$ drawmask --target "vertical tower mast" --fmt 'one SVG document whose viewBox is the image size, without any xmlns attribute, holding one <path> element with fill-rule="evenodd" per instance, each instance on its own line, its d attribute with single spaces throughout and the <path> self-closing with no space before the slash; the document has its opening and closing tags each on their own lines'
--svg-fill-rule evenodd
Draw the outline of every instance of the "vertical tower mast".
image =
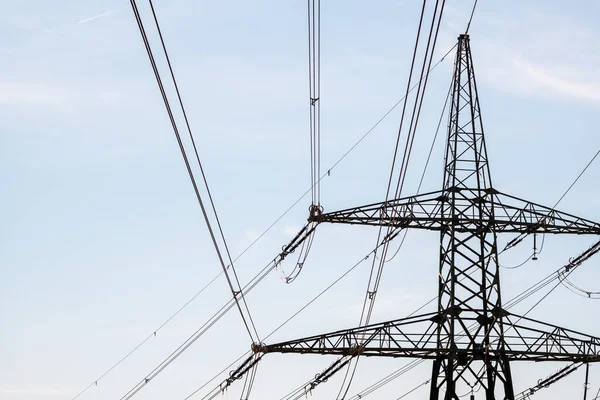
<svg viewBox="0 0 600 400">
<path fill-rule="evenodd" d="M 484 137 L 483 128 L 468 35 L 460 35 L 454 73 L 445 162 L 442 211 L 447 223 L 442 224 L 440 231 L 440 254 L 437 340 L 439 349 L 445 350 L 434 362 L 431 391 L 431 399 L 438 400 L 440 389 L 445 386 L 446 400 L 452 399 L 457 379 L 471 386 L 480 385 L 491 393 L 485 398 L 493 399 L 495 378 L 499 373 L 506 384 L 510 382 L 510 371 L 506 362 L 490 359 L 489 352 L 493 349 L 495 354 L 502 353 L 503 345 L 502 315 L 497 312 L 502 309 L 498 274 L 496 234 L 493 230 L 494 212 L 493 192 Z M 479 359 L 484 361 L 484 373 L 471 367 L 472 362 Z M 458 338 L 465 336 L 468 340 L 461 340 L 463 351 L 468 350 L 471 356 L 459 351 Z M 477 321 L 478 326 L 473 330 L 464 322 L 468 319 Z M 492 331 L 502 339 L 493 343 L 489 342 Z M 461 221 L 464 217 L 470 220 L 469 229 L 465 229 Z"/>
</svg>

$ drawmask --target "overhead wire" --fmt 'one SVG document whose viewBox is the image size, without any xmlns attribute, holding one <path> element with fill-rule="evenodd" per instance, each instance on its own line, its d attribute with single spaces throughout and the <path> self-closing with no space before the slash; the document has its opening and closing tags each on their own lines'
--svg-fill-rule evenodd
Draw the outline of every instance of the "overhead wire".
<svg viewBox="0 0 600 400">
<path fill-rule="evenodd" d="M 311 218 L 322 214 L 323 208 L 321 204 L 321 171 L 321 137 L 320 106 L 321 102 L 320 95 L 321 80 L 320 73 L 321 58 L 320 51 L 321 46 L 320 5 L 320 0 L 307 0 L 308 42 L 308 53 L 309 77 L 308 81 L 309 91 L 309 125 L 310 147 L 310 158 L 311 204 L 308 211 Z M 297 262 L 292 272 L 288 275 L 281 269 L 283 275 L 282 279 L 287 283 L 293 282 L 299 275 L 311 249 L 314 236 L 314 229 L 318 223 L 311 221 L 310 226 L 310 233 L 308 238 L 304 240 L 300 249 Z"/>
<path fill-rule="evenodd" d="M 349 400 L 359 400 L 364 398 L 371 394 L 382 387 L 390 383 L 394 380 L 408 372 L 424 362 L 424 359 L 416 359 L 411 361 L 402 367 L 396 370 L 390 374 L 351 397 L 350 396 Z"/>
<path fill-rule="evenodd" d="M 147 336 L 116 362 L 86 387 L 75 395 L 71 400 L 74 400 L 78 398 L 86 392 L 93 386 L 97 386 L 98 382 L 109 374 L 138 350 L 151 339 L 156 336 L 159 331 L 170 322 L 193 301 L 209 287 L 220 275 L 220 274 L 216 276 L 203 287 L 174 313 L 169 316 L 159 327 L 155 329 Z"/>
<path fill-rule="evenodd" d="M 333 287 L 353 271 L 365 261 L 369 259 L 376 249 L 373 249 L 349 268 L 341 275 L 300 308 L 294 313 L 281 323 L 267 335 L 264 339 L 267 340 L 291 321 Z M 187 400 L 196 394 L 219 376 L 217 375 L 190 394 L 183 400 Z M 225 370 L 241 360 L 244 356 L 250 353 L 246 352 L 227 367 L 221 373 Z M 202 398 L 204 399 L 208 399 L 208 395 Z M 218 386 L 215 390 L 219 388 Z"/>
<path fill-rule="evenodd" d="M 596 252 L 592 251 L 597 247 L 593 247 L 571 260 L 568 264 L 558 269 L 527 289 L 505 303 L 505 308 L 509 309 L 530 297 L 550 284 L 555 280 L 561 278 L 566 272 L 571 273 Z M 277 332 L 345 277 L 363 262 L 369 259 L 372 254 L 375 255 L 376 249 L 374 249 L 365 256 L 314 297 L 265 337 L 267 339 Z M 242 355 L 216 375 L 209 380 L 185 398 L 184 400 L 188 400 L 213 381 L 224 372 L 242 359 L 250 354 L 250 350 Z M 399 370 L 394 372 L 384 379 L 385 380 L 391 377 L 390 382 L 403 374 L 403 372 L 397 373 L 405 368 L 412 369 L 425 360 L 414 360 Z M 364 390 L 369 393 L 359 393 L 360 397 L 353 396 L 350 400 L 357 400 L 378 389 L 381 385 L 373 390 L 369 390 L 380 383 L 379 382 Z M 436 300 L 437 296 L 412 312 L 406 317 L 411 317 Z M 541 300 L 531 307 L 524 316 L 525 316 L 541 303 Z M 296 391 L 306 386 L 311 380 L 296 389 Z M 600 247 L 600 241 L 596 246 Z M 207 399 L 208 395 L 202 398 Z M 548 297 L 549 292 L 544 297 Z M 556 288 L 552 288 L 551 292 Z M 218 390 L 220 386 L 215 389 Z"/>
<path fill-rule="evenodd" d="M 327 175 L 325 174 L 319 179 L 319 183 L 321 179 L 325 176 Z M 186 305 L 184 305 L 184 307 L 188 304 L 190 304 L 188 303 L 190 302 L 186 303 Z M 177 313 L 182 310 L 180 308 L 180 311 L 179 309 Z M 349 150 L 350 152 L 354 147 Z M 192 300 L 196 297 L 193 298 L 189 301 L 191 302 L 191 300 Z M 328 173 L 330 170 L 332 169 L 328 170 Z M 198 294 L 201 293 L 200 291 Z M 367 134 L 369 133 L 368 131 Z M 357 144 L 359 143 L 358 141 Z M 211 201 L 212 203 L 212 198 Z M 167 322 L 169 321 L 168 319 Z M 187 120 L 187 116 L 186 119 Z M 348 154 L 347 152 L 346 154 Z M 442 59 L 443 61 L 443 58 Z M 440 61 L 441 63 L 441 60 Z M 169 64 L 170 64 L 170 63 L 169 62 Z M 437 67 L 437 64 L 436 65 Z M 434 67 L 435 69 L 435 66 Z M 385 117 L 384 116 L 384 118 L 385 118 Z M 187 122 L 188 121 L 186 121 L 186 122 Z M 364 136 L 363 137 L 364 139 Z M 362 138 L 361 139 L 362 141 Z M 192 138 L 192 140 L 193 140 L 193 139 Z M 195 147 L 195 146 L 194 145 L 194 147 Z M 596 153 L 596 155 L 597 155 L 597 154 Z M 345 155 L 344 156 L 345 158 Z M 343 157 L 342 158 L 343 160 Z M 341 159 L 340 160 L 341 162 Z M 339 162 L 339 161 L 338 160 L 338 162 Z M 337 163 L 336 164 L 337 166 Z M 335 166 L 335 165 L 334 164 L 334 166 Z M 277 221 L 276 220 L 276 222 L 277 222 Z M 219 225 L 220 225 L 220 224 L 219 223 Z M 270 228 L 269 227 L 269 229 L 270 229 Z M 258 240 L 258 239 L 257 238 L 257 240 Z M 246 248 L 246 250 L 247 250 L 247 249 Z M 242 252 L 242 254 L 243 254 L 243 253 Z M 219 275 L 220 275 L 220 274 L 219 273 Z M 215 277 L 215 279 L 216 279 L 216 278 Z M 211 280 L 211 282 L 212 282 L 212 281 Z M 238 283 L 239 283 L 239 282 L 238 281 Z M 210 284 L 210 283 L 209 282 L 209 284 Z M 161 325 L 161 327 L 162 327 L 162 326 Z M 160 328 L 159 327 L 159 329 L 160 329 Z M 158 329 L 157 330 L 158 332 Z M 115 366 L 116 366 L 116 365 L 115 364 Z M 109 370 L 109 372 L 110 372 L 110 371 Z M 102 377 L 103 377 L 103 376 L 102 375 Z"/>
<path fill-rule="evenodd" d="M 434 9 L 428 41 L 425 53 L 419 81 L 423 81 L 423 89 L 421 90 L 421 84 L 419 84 L 414 104 L 401 166 L 394 196 L 397 198 L 401 196 L 408 165 L 411 155 L 421 109 L 428 80 L 425 74 L 428 56 L 429 58 L 429 67 L 431 67 L 432 60 L 434 53 L 445 3 L 446 1 L 442 0 L 439 16 L 437 12 L 438 6 L 437 0 Z M 376 277 L 375 284 L 372 296 L 374 300 L 377 294 L 377 290 L 382 274 L 385 257 L 389 245 L 388 241 L 388 245 L 384 246 L 382 250 L 383 255 Z M 369 322 L 375 302 L 371 301 L 365 322 Z M 402 129 L 402 121 L 396 144 L 398 145 L 400 136 Z M 433 37 L 433 43 L 430 50 L 432 35 Z M 392 178 L 393 170 L 393 166 L 390 176 Z M 391 181 L 388 185 L 388 193 L 389 191 Z M 433 35 L 434 27 L 435 27 L 435 34 Z M 387 229 L 389 234 L 390 228 Z M 437 20 L 437 28 L 436 25 L 436 18 Z M 386 198 L 387 201 L 389 193 Z"/>
<path fill-rule="evenodd" d="M 598 156 L 600 153 L 600 148 L 586 165 L 576 178 L 556 202 L 547 215 L 548 217 L 552 213 L 564 198 L 570 191 L 579 180 L 584 173 L 586 172 L 589 167 Z M 522 241 L 522 240 L 531 233 L 524 233 L 519 235 L 510 241 L 505 247 L 502 251 L 505 251 Z M 543 249 L 544 242 L 545 238 L 545 234 L 542 240 L 541 249 Z"/>
<path fill-rule="evenodd" d="M 451 82 L 448 90 L 442 110 L 430 148 L 426 160 L 421 176 L 416 192 L 416 196 L 420 194 L 424 179 L 427 172 L 433 151 L 438 138 L 441 125 L 447 106 L 450 96 L 452 89 L 452 82 Z M 404 234 L 398 247 L 394 253 L 391 257 L 385 260 L 386 263 L 392 261 L 397 255 L 404 244 L 407 235 L 409 231 L 405 229 Z"/>
<path fill-rule="evenodd" d="M 255 341 L 254 334 L 260 340 L 258 334 L 251 318 L 247 304 L 243 301 L 246 313 L 244 313 L 237 296 L 241 291 L 236 289 L 227 271 L 228 267 L 226 266 L 209 217 L 197 184 L 183 143 L 181 138 L 177 124 L 156 63 L 154 55 L 145 30 L 144 25 L 137 6 L 136 0 L 129 0 L 151 65 L 169 118 L 192 185 L 199 204 L 216 253 L 231 290 L 232 294 L 245 326 L 252 341 Z M 225 239 L 220 228 L 221 239 L 226 249 L 227 254 L 229 254 Z M 168 59 L 168 54 L 162 38 L 162 34 L 160 34 L 161 43 L 166 56 Z M 204 181 L 206 190 L 210 198 L 210 189 L 203 173 Z M 215 216 L 217 213 L 211 198 L 212 209 Z M 155 22 L 158 27 L 158 22 L 152 6 Z M 175 86 L 176 83 L 172 69 L 170 68 Z M 234 272 L 235 270 L 233 263 L 229 265 Z M 239 282 L 235 274 L 237 286 L 239 290 Z M 254 333 L 250 330 L 250 325 L 254 328 Z M 246 314 L 251 321 L 249 326 Z M 202 171 L 202 169 L 199 157 L 197 158 Z M 148 1 L 152 7 L 151 0 Z M 183 110 L 184 110 L 182 101 L 181 104 Z"/>
<path fill-rule="evenodd" d="M 520 293 L 505 303 L 505 309 L 510 309 L 533 295 L 543 289 L 556 280 L 560 281 L 565 274 L 570 274 L 584 262 L 592 256 L 597 253 L 596 248 L 600 248 L 600 241 L 594 246 L 587 250 L 580 255 L 569 261 L 569 263 L 563 266 Z M 424 359 L 416 359 L 385 377 L 352 397 L 348 400 L 358 400 L 363 398 L 406 373 L 417 365 L 425 361 Z M 557 286 L 554 286 L 537 302 L 522 316 L 524 317 L 527 315 L 555 290 Z M 412 316 L 437 299 L 435 296 L 428 302 L 407 316 L 407 318 Z M 473 329 L 477 324 L 473 324 L 468 329 Z"/>
<path fill-rule="evenodd" d="M 396 400 L 400 400 L 411 394 L 422 387 L 426 385 L 431 381 L 429 379 L 421 384 L 410 390 L 396 399 Z"/>
<path fill-rule="evenodd" d="M 427 0 L 423 0 L 411 62 L 401 115 L 399 128 L 393 155 L 389 180 L 387 185 L 385 202 L 388 201 L 390 189 L 400 141 L 400 135 L 402 128 L 408 101 L 409 87 L 410 89 L 417 55 L 418 48 L 426 8 Z M 344 398 L 348 391 L 357 367 L 358 357 L 347 368 L 343 381 L 337 396 L 337 399 Z M 359 326 L 363 326 L 363 319 L 366 307 L 370 296 L 373 296 L 374 291 L 372 290 L 371 285 L 375 271 L 376 257 L 372 261 L 371 268 L 367 285 L 367 291 L 364 299 L 359 322 Z M 378 231 L 377 243 L 381 242 L 381 237 L 383 230 L 381 226 Z M 417 97 L 420 89 L 421 79 L 418 83 Z M 381 259 L 385 261 L 385 254 Z"/>
<path fill-rule="evenodd" d="M 310 380 L 304 385 L 299 387 L 281 398 L 281 400 L 299 400 L 304 397 L 307 397 L 319 385 L 326 382 L 334 375 L 347 365 L 352 360 L 353 356 L 349 355 L 346 355 L 339 358 L 323 371 Z"/>
<path fill-rule="evenodd" d="M 558 200 L 553 207 L 553 209 L 560 203 L 573 187 L 579 180 L 583 174 L 584 174 L 600 153 L 600 148 L 586 165 L 573 182 Z"/>
<path fill-rule="evenodd" d="M 165 326 L 190 304 L 224 273 L 224 271 L 220 271 L 201 289 L 197 292 L 156 329 L 140 342 L 129 352 L 111 366 L 86 387 L 75 396 L 72 400 L 76 399 L 93 387 L 97 385 L 99 381 L 103 379 L 153 337 L 155 337 L 157 332 Z M 331 172 L 355 150 L 407 97 L 417 86 L 421 80 L 411 87 L 406 94 L 395 103 L 361 136 L 331 165 L 326 172 L 320 175 L 317 182 L 319 185 L 324 178 L 331 176 Z M 312 190 L 312 185 L 303 193 L 276 219 L 239 254 L 233 259 L 233 263 L 238 260 L 260 240 L 295 207 L 299 204 L 306 195 Z M 455 44 L 430 68 L 423 79 L 436 69 L 455 48 Z M 197 158 L 199 157 L 193 136 L 190 132 L 193 147 Z M 177 83 L 175 88 L 180 102 L 182 102 Z M 187 126 L 189 121 L 183 108 L 184 117 Z M 169 68 L 172 74 L 172 68 L 168 59 Z M 192 130 L 188 128 L 188 133 Z M 166 52 L 166 48 L 162 49 Z"/>
<path fill-rule="evenodd" d="M 556 209 L 556 208 L 571 190 L 591 165 L 598 156 L 600 154 L 600 150 L 598 150 L 591 159 L 568 187 L 565 191 L 555 203 L 548 214 Z M 545 242 L 546 234 L 544 233 L 542 237 L 540 248 L 537 252 L 534 250 L 533 254 L 521 263 L 514 266 L 509 267 L 502 265 L 498 263 L 502 268 L 509 269 L 515 269 L 519 268 L 524 265 L 534 256 L 541 254 L 543 250 Z M 521 234 L 511 241 L 512 245 L 508 245 L 498 254 L 500 254 L 513 247 L 525 238 L 528 234 Z"/>
<path fill-rule="evenodd" d="M 219 232 L 229 263 L 226 268 L 217 245 L 215 244 L 222 266 L 234 298 L 240 293 L 240 284 L 227 242 L 225 238 L 220 220 L 218 216 L 210 188 L 201 162 L 196 144 L 183 102 L 166 47 L 154 7 L 152 0 L 148 0 L 164 54 L 166 59 L 170 74 L 177 96 L 187 129 L 206 190 Z M 241 299 L 244 304 L 245 309 L 257 341 L 261 341 L 249 310 L 246 300 L 241 293 Z M 230 267 L 233 273 L 235 281 L 235 287 L 226 271 Z M 243 311 L 237 304 L 245 324 L 246 324 Z M 209 223 L 208 219 L 205 214 L 206 223 Z M 208 226 L 212 236 L 212 229 Z M 250 334 L 251 340 L 255 338 Z"/>
<path fill-rule="evenodd" d="M 588 166 L 589 166 L 589 165 L 588 164 Z M 586 166 L 586 168 L 587 168 L 587 167 Z"/>
<path fill-rule="evenodd" d="M 544 379 L 539 381 L 536 385 L 525 390 L 514 396 L 515 400 L 523 400 L 527 399 L 541 389 L 548 388 L 549 386 L 566 377 L 584 365 L 584 363 L 573 362 L 573 363 L 567 366 L 562 368 L 555 373 Z"/>
<path fill-rule="evenodd" d="M 600 300 L 600 291 L 593 291 L 587 290 L 576 285 L 567 278 L 566 277 L 561 281 L 566 288 L 575 294 L 584 298 L 596 300 Z"/>
<path fill-rule="evenodd" d="M 432 16 L 426 47 L 424 52 L 419 81 L 413 107 L 403 155 L 398 175 L 398 180 L 394 194 L 394 199 L 401 195 L 413 146 L 428 79 L 426 72 L 430 70 L 432 63 L 445 4 L 445 0 L 442 0 L 438 15 L 439 0 L 436 0 Z M 364 299 L 359 325 L 363 326 L 369 323 L 373 310 L 386 259 L 389 241 L 382 247 L 382 253 L 377 270 L 375 270 L 376 259 L 373 260 L 367 287 L 367 292 Z M 386 191 L 385 202 L 389 200 L 391 187 L 395 169 L 408 100 L 407 95 L 403 107 L 391 165 L 389 178 Z M 407 93 L 411 85 L 423 22 L 427 1 L 424 0 L 419 21 L 407 85 Z M 357 369 L 359 357 L 356 357 L 348 367 L 338 395 L 338 399 L 345 399 Z M 383 225 L 378 230 L 377 243 L 382 239 Z M 392 229 L 388 227 L 386 238 Z"/>
<path fill-rule="evenodd" d="M 120 398 L 122 400 L 127 400 L 131 398 L 174 361 L 195 342 L 203 335 L 231 309 L 236 305 L 235 300 L 232 298 L 227 302 L 198 329 L 176 349 L 171 353 L 141 381 Z M 245 296 L 256 287 L 275 267 L 275 262 L 271 261 L 250 281 L 241 289 Z"/>
<path fill-rule="evenodd" d="M 140 348 L 160 330 L 165 326 L 190 304 L 224 273 L 221 269 L 202 289 L 197 292 L 166 320 L 158 328 L 154 330 L 128 353 L 99 376 L 73 398 L 70 400 L 75 400 L 90 389 L 95 386 L 111 372 Z M 328 170 L 320 176 L 319 182 L 326 178 L 331 176 L 331 172 L 335 169 L 374 131 L 405 99 L 406 94 L 395 103 L 362 135 L 334 162 Z M 285 217 L 293 209 L 312 191 L 310 186 L 286 209 L 242 251 L 233 259 L 233 263 L 237 261 L 249 251 L 253 247 Z M 456 47 L 456 44 L 446 52 L 428 72 L 427 75 L 434 71 Z M 419 83 L 415 83 L 410 89 L 408 94 L 412 93 Z"/>
<path fill-rule="evenodd" d="M 479 0 L 475 0 L 473 5 L 469 20 L 467 26 L 465 30 L 465 35 L 467 35 L 469 31 L 473 18 L 477 4 L 477 1 Z"/>
<path fill-rule="evenodd" d="M 310 115 L 309 120 L 311 167 L 312 207 L 320 205 L 320 144 L 320 89 L 321 85 L 320 72 L 321 61 L 320 56 L 320 0 L 308 0 L 308 43 L 309 47 L 308 52 L 309 76 L 309 104 Z"/>
<path fill-rule="evenodd" d="M 560 280 L 565 273 L 571 273 L 590 257 L 595 253 L 591 254 L 590 250 L 586 250 L 583 254 L 575 258 L 567 264 L 536 283 L 527 289 L 505 303 L 505 309 L 510 309 L 517 305 L 541 290 L 557 279 Z M 397 370 L 353 396 L 348 400 L 358 400 L 363 398 L 396 379 L 425 361 L 424 359 L 416 359 Z M 407 315 L 407 318 L 412 316 L 436 300 L 438 298 L 434 296 L 431 300 Z M 292 394 L 310 384 L 312 380 L 310 380 L 284 397 L 287 398 Z M 541 303 L 539 300 L 534 306 L 529 309 L 523 316 L 525 316 Z M 474 324 L 468 327 L 469 331 L 475 329 L 477 324 Z M 542 299 L 546 298 L 555 288 L 552 288 Z M 477 271 L 471 271 L 472 274 Z M 600 241 L 597 245 L 600 246 Z"/>
</svg>

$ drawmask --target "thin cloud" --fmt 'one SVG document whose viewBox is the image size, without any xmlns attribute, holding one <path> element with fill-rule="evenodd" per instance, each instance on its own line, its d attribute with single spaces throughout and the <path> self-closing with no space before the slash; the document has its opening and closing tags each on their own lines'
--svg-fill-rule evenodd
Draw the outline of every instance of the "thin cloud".
<svg viewBox="0 0 600 400">
<path fill-rule="evenodd" d="M 600 85 L 592 83 L 583 84 L 558 77 L 551 74 L 545 68 L 515 60 L 513 63 L 521 73 L 522 73 L 534 84 L 551 90 L 559 94 L 582 100 L 596 101 L 600 101 Z"/>
<path fill-rule="evenodd" d="M 35 396 L 60 395 L 71 394 L 75 392 L 75 390 L 70 388 L 13 388 L 9 389 L 0 389 L 0 393 L 4 394 L 19 395 L 37 395 Z"/>
<path fill-rule="evenodd" d="M 77 22 L 79 24 L 85 23 L 96 19 L 104 17 L 113 13 L 117 10 L 113 9 L 97 15 L 92 17 L 87 18 Z"/>
<path fill-rule="evenodd" d="M 21 104 L 43 104 L 57 106 L 63 105 L 68 99 L 68 93 L 64 88 L 57 86 L 51 86 L 41 83 L 19 82 L 0 82 L 0 104 L 10 104 L 14 105 Z"/>
</svg>

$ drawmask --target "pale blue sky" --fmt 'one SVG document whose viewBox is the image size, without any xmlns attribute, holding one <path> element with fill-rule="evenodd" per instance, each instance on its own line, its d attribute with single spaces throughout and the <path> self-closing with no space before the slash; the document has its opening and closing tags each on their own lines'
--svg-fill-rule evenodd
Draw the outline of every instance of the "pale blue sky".
<svg viewBox="0 0 600 400">
<path fill-rule="evenodd" d="M 220 270 L 172 133 L 128 1 L 5 1 L 0 5 L 0 175 L 1 182 L 0 279 L 0 400 L 70 399 L 152 331 Z M 154 0 L 228 242 L 237 255 L 309 186 L 305 1 L 212 2 L 181 0 Z M 497 189 L 552 206 L 600 146 L 600 49 L 597 1 L 563 2 L 480 1 L 470 33 L 494 183 Z M 329 167 L 401 97 L 407 76 L 420 2 L 323 1 L 322 6 L 322 164 Z M 313 251 L 300 278 L 286 286 L 274 272 L 247 298 L 260 334 L 265 335 L 369 251 L 375 244 L 377 230 L 325 225 L 318 230 Z M 322 201 L 326 211 L 382 200 L 400 113 L 394 111 L 322 184 Z M 137 396 L 144 399 L 182 399 L 251 346 L 238 315 L 232 312 Z M 120 398 L 230 297 L 222 278 L 137 353 L 80 398 L 88 400 Z M 386 267 L 373 321 L 401 317 L 436 294 L 437 234 L 410 233 L 400 256 Z M 366 284 L 368 266 L 364 264 L 272 339 L 281 340 L 356 325 Z M 278 398 L 328 366 L 335 358 L 269 354 L 259 367 L 253 399 Z M 584 250 L 595 239 L 549 237 L 540 260 L 517 270 L 502 270 L 504 298 L 509 298 Z M 405 194 L 415 190 L 451 77 L 451 56 L 432 74 Z M 598 304 L 560 288 L 531 316 L 600 336 Z M 304 200 L 236 264 L 243 284 L 271 260 L 306 219 L 309 199 Z M 597 181 L 600 167 L 596 162 L 563 201 L 560 208 L 600 222 Z M 472 2 L 449 2 L 438 45 L 438 57 L 445 53 L 464 29 Z M 363 360 L 352 394 L 407 362 Z M 396 397 L 429 377 L 429 364 L 420 367 L 370 397 L 379 399 Z M 575 398 L 582 393 L 583 375 L 578 372 L 548 392 L 535 395 L 540 400 Z M 524 389 L 561 366 L 514 366 L 516 390 Z M 592 259 L 577 272 L 573 281 L 600 291 L 598 260 Z M 439 141 L 424 188 L 434 190 L 441 186 L 443 145 Z M 313 393 L 315 399 L 331 398 L 340 385 L 339 375 Z M 501 263 L 514 265 L 530 252 L 530 242 L 507 254 Z M 600 387 L 600 368 L 591 367 L 593 393 Z M 408 398 L 426 398 L 425 389 Z M 147 18 L 146 2 L 139 2 Z"/>
</svg>

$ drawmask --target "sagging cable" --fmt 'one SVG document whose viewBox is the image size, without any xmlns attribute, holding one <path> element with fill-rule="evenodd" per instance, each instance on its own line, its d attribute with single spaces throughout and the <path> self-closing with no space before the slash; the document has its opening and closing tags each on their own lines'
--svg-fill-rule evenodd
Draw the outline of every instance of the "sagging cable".
<svg viewBox="0 0 600 400">
<path fill-rule="evenodd" d="M 319 223 L 319 222 L 313 220 L 303 227 L 290 243 L 282 248 L 282 252 L 274 259 L 275 266 L 282 274 L 282 279 L 288 284 L 294 281 L 299 275 L 305 263 L 313 243 L 315 230 Z M 288 274 L 285 273 L 281 267 L 281 264 L 286 257 L 295 252 L 300 246 L 299 254 L 294 269 Z"/>
</svg>

